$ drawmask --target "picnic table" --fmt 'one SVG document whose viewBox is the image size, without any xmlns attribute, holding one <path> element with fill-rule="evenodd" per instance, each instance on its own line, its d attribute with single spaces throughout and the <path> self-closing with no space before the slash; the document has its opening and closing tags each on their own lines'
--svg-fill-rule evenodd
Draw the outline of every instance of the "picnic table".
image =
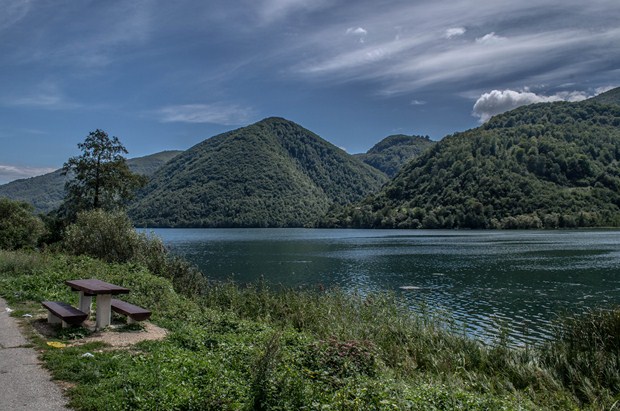
<svg viewBox="0 0 620 411">
<path fill-rule="evenodd" d="M 65 284 L 69 286 L 75 291 L 79 291 L 79 310 L 89 314 L 92 302 L 92 297 L 96 295 L 96 329 L 102 329 L 111 324 L 111 305 L 112 295 L 124 294 L 129 293 L 129 289 L 99 280 L 94 279 L 65 280 Z"/>
</svg>

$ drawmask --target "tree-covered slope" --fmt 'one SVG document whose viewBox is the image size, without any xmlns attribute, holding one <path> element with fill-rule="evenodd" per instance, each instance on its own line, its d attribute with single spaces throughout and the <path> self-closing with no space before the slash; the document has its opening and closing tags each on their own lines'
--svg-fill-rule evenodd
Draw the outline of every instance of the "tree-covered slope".
<svg viewBox="0 0 620 411">
<path fill-rule="evenodd" d="M 408 164 L 380 193 L 355 206 L 349 208 L 330 222 L 344 226 L 379 227 L 454 227 L 488 228 L 606 226 L 620 226 L 620 106 L 600 103 L 596 101 L 547 103 L 523 107 L 495 117 L 479 128 L 446 137 L 417 159 Z"/>
<path fill-rule="evenodd" d="M 426 149 L 435 143 L 430 140 L 428 136 L 421 136 L 393 135 L 385 138 L 370 149 L 367 153 L 354 155 L 359 159 L 385 173 L 390 177 L 394 176 L 404 164 L 418 156 Z"/>
<path fill-rule="evenodd" d="M 58 170 L 39 176 L 16 180 L 0 186 L 0 197 L 24 201 L 32 204 L 37 212 L 46 213 L 58 207 L 63 201 L 65 194 L 64 188 L 68 177 L 62 175 L 62 170 Z M 138 158 L 127 159 L 128 167 L 135 173 L 147 176 L 152 175 L 155 171 L 172 158 L 179 154 L 181 151 L 166 151 Z"/>
<path fill-rule="evenodd" d="M 596 102 L 603 104 L 611 104 L 620 105 L 620 87 L 608 91 L 600 94 L 590 99 L 589 101 Z"/>
<path fill-rule="evenodd" d="M 229 227 L 277 227 L 313 225 L 333 204 L 345 204 L 358 201 L 379 188 L 388 179 L 384 174 L 365 164 L 295 123 L 279 118 L 269 118 L 255 124 L 210 138 L 184 152 L 158 171 L 130 208 L 130 214 L 137 225 L 160 226 Z"/>
</svg>

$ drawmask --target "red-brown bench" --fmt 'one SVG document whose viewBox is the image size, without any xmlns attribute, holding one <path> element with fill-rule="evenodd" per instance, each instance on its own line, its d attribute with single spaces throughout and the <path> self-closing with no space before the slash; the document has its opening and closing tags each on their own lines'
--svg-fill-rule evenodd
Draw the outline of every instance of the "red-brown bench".
<svg viewBox="0 0 620 411">
<path fill-rule="evenodd" d="M 143 321 L 147 319 L 151 316 L 151 311 L 124 301 L 116 299 L 111 299 L 111 307 L 114 312 L 124 315 L 128 316 L 128 324 L 132 324 L 138 321 Z"/>
<path fill-rule="evenodd" d="M 41 303 L 48 311 L 48 322 L 53 324 L 62 323 L 62 327 L 66 328 L 70 325 L 80 325 L 88 318 L 88 314 L 68 304 L 63 302 L 44 301 Z"/>
</svg>

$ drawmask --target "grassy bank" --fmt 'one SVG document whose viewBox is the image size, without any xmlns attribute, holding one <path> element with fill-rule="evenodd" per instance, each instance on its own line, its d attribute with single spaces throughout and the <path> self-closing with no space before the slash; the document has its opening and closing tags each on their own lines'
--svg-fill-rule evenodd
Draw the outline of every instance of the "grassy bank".
<svg viewBox="0 0 620 411">
<path fill-rule="evenodd" d="M 450 330 L 443 320 L 424 313 L 407 310 L 393 294 L 379 294 L 366 296 L 350 295 L 338 290 L 270 291 L 262 282 L 249 287 L 203 281 L 182 261 L 170 261 L 164 270 L 148 262 L 113 264 L 90 258 L 53 254 L 0 251 L 0 293 L 19 314 L 40 310 L 38 302 L 47 299 L 75 302 L 77 297 L 62 282 L 68 279 L 93 277 L 131 288 L 128 300 L 153 310 L 152 322 L 171 330 L 166 340 L 140 343 L 129 350 L 107 348 L 95 343 L 58 349 L 48 346 L 42 338 L 34 338 L 53 377 L 70 383 L 71 407 L 86 410 L 134 409 L 195 410 L 286 410 L 309 409 L 324 410 L 465 409 L 497 410 L 580 409 L 617 409 L 620 398 L 620 310 L 592 314 L 559 325 L 556 340 L 536 349 L 512 349 L 501 343 L 490 348 Z M 82 335 L 76 331 L 59 333 L 60 339 Z M 81 357 L 86 352 L 96 353 L 93 358 Z"/>
</svg>

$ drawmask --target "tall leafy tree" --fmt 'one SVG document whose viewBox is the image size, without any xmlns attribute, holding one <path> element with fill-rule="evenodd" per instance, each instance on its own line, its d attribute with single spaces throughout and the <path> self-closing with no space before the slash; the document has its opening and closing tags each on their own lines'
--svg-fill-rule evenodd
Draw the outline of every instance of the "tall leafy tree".
<svg viewBox="0 0 620 411">
<path fill-rule="evenodd" d="M 133 197 L 134 191 L 146 183 L 146 178 L 131 172 L 123 155 L 128 152 L 117 137 L 109 137 L 105 131 L 97 129 L 89 134 L 83 143 L 77 145 L 82 151 L 81 155 L 70 158 L 63 166 L 63 173 L 74 177 L 65 184 L 66 193 L 65 209 L 70 215 L 83 210 L 99 209 L 112 210 L 122 208 L 127 201 Z"/>
</svg>

